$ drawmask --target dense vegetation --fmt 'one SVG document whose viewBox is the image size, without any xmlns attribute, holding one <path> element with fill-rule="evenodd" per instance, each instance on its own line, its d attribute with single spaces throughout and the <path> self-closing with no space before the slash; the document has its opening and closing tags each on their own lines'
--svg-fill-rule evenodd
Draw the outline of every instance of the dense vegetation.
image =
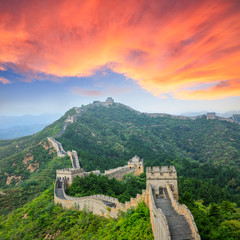
<svg viewBox="0 0 240 240">
<path fill-rule="evenodd" d="M 72 166 L 69 157 L 61 158 L 57 158 L 55 153 L 46 140 L 46 137 L 56 135 L 61 129 L 63 123 L 67 116 L 63 116 L 62 118 L 50 125 L 40 132 L 34 135 L 10 140 L 0 140 L 0 210 L 0 214 L 5 214 L 14 209 L 21 206 L 38 195 L 51 186 L 52 182 L 55 178 L 56 173 L 56 169 Z"/>
<path fill-rule="evenodd" d="M 144 203 L 140 203 L 136 209 L 137 210 L 130 210 L 126 213 L 121 214 L 118 220 L 108 219 L 82 211 L 72 210 L 64 210 L 58 205 L 54 205 L 53 200 L 53 188 L 51 188 L 35 199 L 23 207 L 16 210 L 7 217 L 0 217 L 0 237 L 2 240 L 13 239 L 19 240 L 20 239 L 26 240 L 31 239 L 67 239 L 71 240 L 84 239 L 102 239 L 111 240 L 116 239 L 120 240 L 127 239 L 140 239 L 153 240 L 152 232 L 149 217 L 149 211 Z"/>
<path fill-rule="evenodd" d="M 194 120 L 189 119 L 185 120 L 168 117 L 154 117 L 134 111 L 122 105 L 108 106 L 110 107 L 96 106 L 87 107 L 87 108 L 74 124 L 69 125 L 65 132 L 59 139 L 65 149 L 76 149 L 81 158 L 81 162 L 86 170 L 91 170 L 93 166 L 101 170 L 103 170 L 125 164 L 125 161 L 136 154 L 145 160 L 145 166 L 158 165 L 165 159 L 187 158 L 196 160 L 201 163 L 210 163 L 214 165 L 220 165 L 240 167 L 240 124 L 216 120 L 208 120 L 204 117 Z"/>
<path fill-rule="evenodd" d="M 121 202 L 129 201 L 131 197 L 136 197 L 137 193 L 142 194 L 142 189 L 146 189 L 146 179 L 145 174 L 141 174 L 140 177 L 135 176 L 132 174 L 126 174 L 123 181 L 119 181 L 114 178 L 110 179 L 106 176 L 98 176 L 91 173 L 91 174 L 84 178 L 76 177 L 67 192 L 68 195 L 76 197 L 80 197 L 92 195 L 97 194 L 102 194 L 117 198 Z"/>
<path fill-rule="evenodd" d="M 186 204 L 191 211 L 193 215 L 201 236 L 202 240 L 233 240 L 240 239 L 240 196 L 239 192 L 240 188 L 240 176 L 238 171 L 229 168 L 216 166 L 214 167 L 208 164 L 201 164 L 184 160 L 175 162 L 178 170 L 178 184 L 179 188 L 180 202 Z"/>
<path fill-rule="evenodd" d="M 227 240 L 240 238 L 240 208 L 238 208 L 236 203 L 231 202 L 228 200 L 239 202 L 239 194 L 230 194 L 231 190 L 234 193 L 234 189 L 239 192 L 240 181 L 239 174 L 235 172 L 234 174 L 229 170 L 219 167 L 211 167 L 207 164 L 201 165 L 197 163 L 193 163 L 185 160 L 181 161 L 178 160 L 177 166 L 179 174 L 183 174 L 183 170 L 186 177 L 180 176 L 179 179 L 179 186 L 180 202 L 186 204 L 193 214 L 202 239 L 205 240 L 212 239 Z M 105 194 L 114 197 L 116 197 L 122 202 L 129 200 L 131 196 L 135 197 L 137 193 L 141 193 L 141 189 L 145 188 L 146 180 L 145 174 L 142 174 L 139 178 L 130 174 L 126 175 L 123 181 L 118 181 L 114 179 L 109 179 L 105 176 L 98 176 L 91 174 L 85 178 L 75 178 L 67 193 L 72 196 L 79 197 L 97 194 Z M 235 176 L 234 184 L 235 182 L 236 189 L 225 185 L 229 178 L 233 178 Z M 215 178 L 212 177 L 214 174 Z"/>
<path fill-rule="evenodd" d="M 69 124 L 65 132 L 57 140 L 61 142 L 65 150 L 76 150 L 80 158 L 81 166 L 87 170 L 103 170 L 125 165 L 128 159 L 132 158 L 135 154 L 144 159 L 145 166 L 173 165 L 177 168 L 180 198 L 183 203 L 187 204 L 193 213 L 203 239 L 238 239 L 240 219 L 239 215 L 240 197 L 240 125 L 218 120 L 208 120 L 204 117 L 196 120 L 186 119 L 177 119 L 170 117 L 155 117 L 137 112 L 123 105 L 115 104 L 108 107 L 90 105 L 82 108 L 83 112 L 74 124 Z M 10 211 L 20 207 L 50 187 L 55 177 L 56 169 L 70 167 L 71 163 L 68 157 L 58 158 L 49 146 L 47 147 L 46 136 L 55 136 L 62 130 L 64 122 L 68 115 L 75 114 L 75 110 L 71 109 L 61 118 L 38 133 L 31 136 L 5 141 L 0 140 L 0 190 L 5 193 L 0 195 L 0 214 L 6 214 Z M 101 193 L 117 197 L 123 202 L 128 199 L 130 195 L 135 195 L 145 187 L 145 178 L 125 178 L 125 190 L 122 183 L 110 182 L 115 190 L 107 187 L 108 183 L 103 177 L 100 181 L 102 185 L 92 184 L 96 179 L 92 176 L 90 188 L 84 187 L 84 183 L 80 183 L 81 179 L 76 179 L 76 185 L 81 184 L 84 190 L 70 189 L 72 195 L 87 195 L 94 193 Z M 128 184 L 128 180 L 135 186 L 134 191 Z M 13 177 L 9 185 L 5 185 L 9 177 Z M 16 232 L 10 231 L 11 236 L 18 236 Z M 30 164 L 37 167 L 31 172 Z M 16 219 L 17 210 L 11 216 Z M 21 228 L 25 228 L 24 219 Z"/>
<path fill-rule="evenodd" d="M 201 236 L 202 240 L 235 240 L 240 239 L 240 208 L 236 208 L 236 204 L 228 201 L 224 201 L 220 204 L 211 203 L 208 207 L 202 204 L 202 201 L 193 201 L 193 200 L 190 194 L 184 194 L 181 199 L 183 203 L 185 203 L 191 211 L 193 215 L 199 231 Z"/>
</svg>

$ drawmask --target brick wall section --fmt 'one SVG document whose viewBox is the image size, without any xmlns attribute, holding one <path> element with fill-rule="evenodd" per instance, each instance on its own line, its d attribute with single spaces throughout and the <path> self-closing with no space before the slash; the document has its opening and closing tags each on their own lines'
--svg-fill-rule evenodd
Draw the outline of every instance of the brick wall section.
<svg viewBox="0 0 240 240">
<path fill-rule="evenodd" d="M 54 203 L 60 203 L 63 207 L 68 209 L 71 208 L 75 208 L 79 210 L 81 210 L 85 209 L 94 213 L 101 216 L 117 218 L 118 216 L 119 210 L 124 212 L 128 209 L 133 207 L 133 208 L 137 207 L 138 203 L 142 201 L 146 201 L 147 197 L 147 192 L 146 190 L 142 190 L 142 194 L 137 194 L 136 198 L 131 198 L 129 202 L 125 202 L 125 204 L 119 202 L 117 198 L 111 197 L 104 195 L 101 194 L 88 196 L 84 197 L 74 197 L 68 196 L 65 192 L 65 185 L 64 181 L 62 182 L 63 198 L 58 197 L 57 194 L 57 182 L 55 182 L 54 199 Z M 115 206 L 114 207 L 110 207 L 106 204 L 103 202 L 106 201 L 115 204 Z"/>
<path fill-rule="evenodd" d="M 60 143 L 53 138 L 51 137 L 49 137 L 47 138 L 49 142 L 55 149 L 57 153 L 57 156 L 59 157 L 63 157 L 67 154 L 66 153 L 63 148 L 61 143 Z"/>
<path fill-rule="evenodd" d="M 74 168 L 80 169 L 81 168 L 78 157 L 77 152 L 74 150 L 71 151 L 73 152 L 68 151 L 67 153 L 71 160 L 72 166 Z"/>
<path fill-rule="evenodd" d="M 113 169 L 106 171 L 105 170 L 105 175 L 106 175 L 110 178 L 115 178 L 119 180 L 122 180 L 124 178 L 124 174 L 125 175 L 132 172 L 135 173 L 137 169 L 136 167 L 134 168 L 128 168 L 128 166 L 125 166 L 121 168 L 117 168 L 117 171 L 113 171 L 115 170 Z"/>
<path fill-rule="evenodd" d="M 199 234 L 198 229 L 195 223 L 194 218 L 191 213 L 191 212 L 187 207 L 187 206 L 183 204 L 179 204 L 174 197 L 169 185 L 167 183 L 166 187 L 167 191 L 173 207 L 175 211 L 179 214 L 184 216 L 188 223 L 192 232 L 193 236 L 195 240 L 199 240 L 201 239 Z"/>
</svg>

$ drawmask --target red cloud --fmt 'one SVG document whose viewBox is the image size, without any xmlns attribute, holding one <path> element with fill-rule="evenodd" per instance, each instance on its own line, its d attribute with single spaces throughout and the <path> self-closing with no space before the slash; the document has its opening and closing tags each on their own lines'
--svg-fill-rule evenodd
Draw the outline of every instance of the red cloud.
<svg viewBox="0 0 240 240">
<path fill-rule="evenodd" d="M 239 0 L 194 1 L 162 0 L 128 0 L 124 1 L 116 0 L 70 0 L 49 1 L 27 0 L 9 0 L 1 2 L 0 17 L 0 62 L 5 63 L 9 62 L 25 66 L 33 72 L 42 72 L 59 76 L 86 76 L 90 75 L 103 66 L 108 66 L 113 70 L 135 80 L 145 89 L 157 95 L 171 94 L 175 97 L 197 99 L 208 99 L 208 95 L 211 91 L 211 99 L 233 96 L 240 96 L 240 85 L 231 83 L 240 78 L 240 7 Z M 190 90 L 194 87 L 212 83 L 217 86 L 202 90 Z M 218 84 L 223 81 L 229 84 L 219 89 Z"/>
</svg>

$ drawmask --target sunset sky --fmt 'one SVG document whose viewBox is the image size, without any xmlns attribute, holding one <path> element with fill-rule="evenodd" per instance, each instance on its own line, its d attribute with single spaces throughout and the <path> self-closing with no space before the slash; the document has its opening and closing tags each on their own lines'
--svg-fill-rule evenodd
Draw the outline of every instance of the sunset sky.
<svg viewBox="0 0 240 240">
<path fill-rule="evenodd" d="M 138 110 L 146 112 L 163 112 L 175 114 L 192 111 L 214 111 L 223 112 L 233 110 L 240 110 L 240 0 L 234 0 L 128 0 L 26 0 L 0 0 L 0 115 L 14 115 L 64 112 L 74 106 L 80 106 L 96 100 L 103 100 L 110 95 L 117 101 L 128 105 Z"/>
</svg>

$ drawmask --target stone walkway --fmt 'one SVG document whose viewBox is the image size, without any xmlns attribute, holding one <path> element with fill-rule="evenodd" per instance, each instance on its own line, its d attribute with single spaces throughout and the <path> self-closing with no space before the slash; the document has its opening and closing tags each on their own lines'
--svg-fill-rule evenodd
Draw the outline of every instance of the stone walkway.
<svg viewBox="0 0 240 240">
<path fill-rule="evenodd" d="M 167 194 L 167 190 L 165 189 L 166 198 L 154 198 L 156 207 L 161 209 L 166 217 L 168 222 L 170 234 L 171 234 L 171 239 L 174 240 L 195 240 L 192 236 L 190 228 L 184 216 L 182 215 L 177 214 L 171 204 L 171 200 L 169 198 Z"/>
</svg>

